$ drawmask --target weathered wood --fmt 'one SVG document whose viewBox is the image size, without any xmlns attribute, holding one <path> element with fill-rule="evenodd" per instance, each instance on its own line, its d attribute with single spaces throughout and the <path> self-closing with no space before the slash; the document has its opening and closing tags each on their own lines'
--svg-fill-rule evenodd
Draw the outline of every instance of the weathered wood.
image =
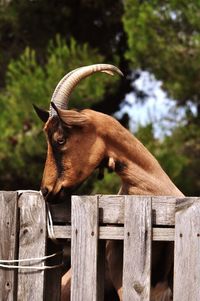
<svg viewBox="0 0 200 301">
<path fill-rule="evenodd" d="M 99 226 L 99 239 L 106 240 L 106 239 L 117 240 L 123 240 L 124 238 L 124 227 L 120 227 L 116 226 L 112 225 L 114 226 Z M 153 228 L 152 240 L 155 241 L 174 241 L 175 229 L 173 228 L 161 228 L 157 227 L 159 228 Z M 70 239 L 71 237 L 71 226 L 54 226 L 54 233 L 57 239 Z"/>
<path fill-rule="evenodd" d="M 104 223 L 124 223 L 124 200 L 125 196 L 121 196 L 116 195 L 114 196 L 99 196 L 99 203 L 100 211 L 100 221 Z M 156 196 L 151 197 L 152 203 L 152 208 L 153 216 L 152 221 L 153 225 L 158 225 L 173 226 L 175 222 L 175 208 L 176 198 L 172 197 Z M 135 196 L 139 200 L 143 198 L 143 196 Z M 127 196 L 125 198 L 132 198 L 134 196 Z"/>
<path fill-rule="evenodd" d="M 125 234 L 124 241 L 124 253 L 123 276 L 123 301 L 146 301 L 150 300 L 150 286 L 151 264 L 151 222 L 152 224 L 151 215 L 151 198 L 145 197 L 137 199 L 137 197 L 132 198 L 128 197 L 129 198 L 125 198 L 125 211 L 124 230 Z"/>
<path fill-rule="evenodd" d="M 124 238 L 124 227 L 108 226 L 100 226 L 99 229 L 99 239 L 104 239 L 119 240 L 123 240 Z"/>
<path fill-rule="evenodd" d="M 105 195 L 107 196 L 101 195 L 98 196 L 99 202 L 99 218 L 101 223 L 105 223 L 122 224 L 124 223 L 124 204 L 125 196 L 121 195 Z"/>
<path fill-rule="evenodd" d="M 174 277 L 174 301 L 184 301 L 188 300 L 192 301 L 196 301 L 200 300 L 200 199 L 195 201 L 191 199 L 185 199 L 184 202 L 177 202 L 176 222 L 175 233 L 175 254 Z"/>
<path fill-rule="evenodd" d="M 72 197 L 72 239 L 71 254 L 72 276 L 72 281 L 71 300 L 74 301 L 86 300 L 95 301 L 97 300 L 97 251 L 98 229 L 98 201 L 96 197 Z"/>
<path fill-rule="evenodd" d="M 160 226 L 158 225 L 169 226 L 174 226 L 175 224 L 175 209 L 176 199 L 175 197 L 165 196 L 154 196 L 150 199 L 152 199 L 152 224 L 155 225 Z"/>
<path fill-rule="evenodd" d="M 98 195 L 99 201 L 99 219 L 101 223 L 105 223 L 122 224 L 124 223 L 124 196 L 120 195 L 101 195 L 103 196 Z M 152 221 L 153 225 L 157 225 L 174 226 L 175 222 L 175 208 L 176 198 L 172 197 L 168 197 L 160 196 L 156 197 L 151 197 L 152 201 L 152 206 L 153 216 Z M 52 215 L 55 222 L 69 222 L 70 219 L 69 214 L 70 211 L 66 209 L 66 204 L 60 204 L 52 206 Z M 143 196 L 135 196 L 139 199 Z M 67 206 L 69 206 L 69 200 L 67 200 Z M 133 196 L 126 196 L 131 198 Z"/>
<path fill-rule="evenodd" d="M 72 213 L 72 229 L 69 224 L 61 226 L 53 226 L 56 237 L 61 239 L 72 238 L 72 264 L 73 268 L 72 281 L 72 301 L 87 300 L 103 300 L 104 254 L 105 239 L 124 240 L 124 267 L 123 271 L 124 301 L 131 300 L 149 300 L 150 288 L 150 268 L 151 240 L 166 241 L 175 241 L 174 301 L 200 300 L 200 291 L 199 287 L 200 279 L 200 198 L 188 198 L 129 196 L 92 196 L 88 197 L 75 197 Z M 42 257 L 46 254 L 46 225 L 45 204 L 39 193 L 29 192 L 22 192 L 19 202 L 20 212 L 20 223 L 18 228 L 17 192 L 0 192 L 1 209 L 0 214 L 0 259 L 12 259 L 17 258 L 17 248 L 19 243 L 19 259 Z M 17 280 L 17 271 L 0 269 L 0 300 L 18 301 L 35 300 L 58 301 L 60 297 L 60 286 L 61 270 L 47 271 L 46 283 L 44 285 L 44 271 L 36 271 L 33 266 L 32 271 L 19 269 L 18 282 Z M 52 210 L 56 222 L 70 222 L 68 203 L 59 205 L 59 209 L 53 205 Z M 60 263 L 59 258 L 48 260 L 47 264 L 55 264 Z M 59 247 L 52 245 L 47 254 L 57 251 Z M 36 266 L 42 266 L 45 264 L 37 261 Z M 19 241 L 17 231 L 20 226 Z M 151 229 L 151 220 L 155 227 Z M 176 229 L 172 228 L 176 222 Z M 46 294 L 43 293 L 46 285 Z M 176 208 L 176 221 L 175 219 L 175 206 Z"/>
<path fill-rule="evenodd" d="M 71 239 L 71 226 L 53 226 L 55 237 L 58 239 Z"/>
<path fill-rule="evenodd" d="M 17 192 L 0 192 L 0 251 L 0 260 L 11 260 L 16 259 L 16 255 L 17 251 L 16 247 L 17 239 Z M 9 270 L 0 268 L 0 300 L 9 301 L 15 300 L 16 294 L 16 271 L 11 269 Z"/>
<path fill-rule="evenodd" d="M 19 245 L 19 259 L 34 258 L 41 257 L 45 256 L 46 242 L 46 223 L 45 204 L 43 199 L 39 193 L 23 193 L 19 199 L 20 215 L 20 222 Z M 43 300 L 44 286 L 44 271 L 38 271 L 34 269 L 34 264 L 32 271 L 28 270 L 19 269 L 18 276 L 18 295 L 17 300 L 20 301 L 38 301 Z M 38 261 L 35 265 L 39 266 L 43 266 L 44 262 Z"/>
<path fill-rule="evenodd" d="M 153 235 L 152 240 L 155 241 L 174 241 L 175 233 L 175 229 L 173 228 L 153 228 L 153 233 L 152 233 Z"/>
</svg>

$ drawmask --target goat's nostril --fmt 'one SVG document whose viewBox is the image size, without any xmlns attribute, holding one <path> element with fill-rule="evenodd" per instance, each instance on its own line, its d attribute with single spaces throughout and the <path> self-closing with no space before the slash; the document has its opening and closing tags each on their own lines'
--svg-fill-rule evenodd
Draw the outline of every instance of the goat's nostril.
<svg viewBox="0 0 200 301">
<path fill-rule="evenodd" d="M 47 196 L 49 191 L 48 188 L 44 187 L 42 189 L 41 187 L 41 191 L 44 198 L 45 197 Z"/>
</svg>

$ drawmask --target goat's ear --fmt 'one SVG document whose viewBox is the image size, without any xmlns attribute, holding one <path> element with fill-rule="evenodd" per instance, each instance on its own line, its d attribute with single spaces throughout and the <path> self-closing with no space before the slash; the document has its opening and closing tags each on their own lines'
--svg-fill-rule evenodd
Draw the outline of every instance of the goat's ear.
<svg viewBox="0 0 200 301">
<path fill-rule="evenodd" d="M 49 112 L 40 108 L 33 104 L 33 107 L 39 118 L 45 123 L 46 123 L 49 117 Z"/>
<path fill-rule="evenodd" d="M 57 107 L 57 112 L 60 119 L 68 126 L 83 126 L 89 123 L 89 117 L 86 115 L 84 113 L 73 110 L 66 110 L 58 109 Z"/>
</svg>

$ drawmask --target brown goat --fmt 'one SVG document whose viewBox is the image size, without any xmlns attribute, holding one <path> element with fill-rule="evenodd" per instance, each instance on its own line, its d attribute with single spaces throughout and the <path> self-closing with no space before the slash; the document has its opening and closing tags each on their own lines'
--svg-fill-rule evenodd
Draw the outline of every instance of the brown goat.
<svg viewBox="0 0 200 301">
<path fill-rule="evenodd" d="M 73 89 L 81 79 L 97 71 L 105 72 L 110 74 L 114 72 L 121 73 L 117 68 L 111 65 L 91 65 L 93 66 L 83 67 L 71 72 L 64 77 L 58 85 L 53 95 L 50 110 L 50 114 L 37 108 L 36 110 L 41 119 L 46 122 L 44 128 L 47 137 L 48 145 L 47 157 L 44 172 L 41 189 L 46 201 L 50 202 L 62 198 L 67 194 L 71 194 L 94 170 L 102 165 L 111 169 L 117 173 L 121 179 L 122 185 L 119 194 L 153 195 L 184 196 L 172 182 L 160 166 L 158 162 L 144 146 L 117 121 L 113 118 L 107 115 L 90 110 L 84 110 L 80 112 L 73 110 L 67 110 L 67 105 L 68 99 Z M 157 300 L 170 300 L 169 288 L 173 266 L 173 246 L 160 242 L 154 242 L 153 247 L 152 270 L 152 280 L 151 301 Z M 109 274 L 111 280 L 118 293 L 120 300 L 122 300 L 122 247 L 120 242 L 107 242 L 107 259 Z M 69 272 L 63 277 L 62 300 L 69 300 L 69 285 L 71 277 Z M 169 295 L 163 299 L 164 294 Z"/>
</svg>

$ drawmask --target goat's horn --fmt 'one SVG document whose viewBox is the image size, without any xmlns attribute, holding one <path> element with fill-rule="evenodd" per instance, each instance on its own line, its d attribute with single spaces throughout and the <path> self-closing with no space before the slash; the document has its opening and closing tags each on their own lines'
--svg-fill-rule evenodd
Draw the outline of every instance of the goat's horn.
<svg viewBox="0 0 200 301">
<path fill-rule="evenodd" d="M 119 73 L 117 74 L 123 75 L 123 73 L 116 67 L 112 65 L 106 64 L 96 64 L 94 65 L 86 66 L 78 68 L 70 72 L 63 77 L 60 81 L 56 87 L 52 96 L 51 102 L 53 102 L 56 106 L 57 107 L 61 109 L 67 109 L 69 100 L 69 98 L 73 90 L 80 81 L 85 78 L 94 73 L 99 72 L 104 72 L 110 75 L 114 75 L 114 73 Z M 50 105 L 50 116 L 56 114 L 55 110 Z"/>
</svg>

